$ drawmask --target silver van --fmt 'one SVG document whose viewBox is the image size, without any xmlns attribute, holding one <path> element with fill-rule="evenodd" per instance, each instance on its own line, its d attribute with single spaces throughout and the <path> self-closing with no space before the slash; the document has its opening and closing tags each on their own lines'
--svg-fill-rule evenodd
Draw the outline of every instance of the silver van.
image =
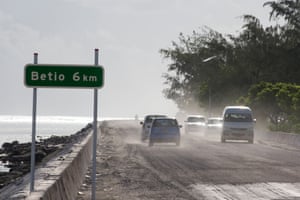
<svg viewBox="0 0 300 200">
<path fill-rule="evenodd" d="M 223 143 L 227 141 L 225 140 L 247 140 L 249 144 L 250 143 L 253 143 L 254 139 L 254 127 L 255 119 L 253 119 L 252 112 L 250 108 L 245 106 L 226 106 L 223 111 L 222 117 L 223 119 L 223 125 L 221 137 L 221 142 Z"/>
</svg>

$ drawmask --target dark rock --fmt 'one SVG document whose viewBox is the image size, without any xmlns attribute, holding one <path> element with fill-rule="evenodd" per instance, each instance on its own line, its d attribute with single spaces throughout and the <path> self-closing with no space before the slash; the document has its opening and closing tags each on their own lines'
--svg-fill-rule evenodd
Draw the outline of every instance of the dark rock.
<svg viewBox="0 0 300 200">
<path fill-rule="evenodd" d="M 24 175 L 30 172 L 31 150 L 31 143 L 19 143 L 18 141 L 14 141 L 10 143 L 5 142 L 0 150 L 0 155 L 1 153 L 0 159 L 3 163 L 10 162 L 5 166 L 11 169 L 9 172 L 0 172 L 0 189 L 5 186 L 20 179 Z M 78 132 L 70 136 L 56 136 L 54 135 L 46 139 L 42 139 L 38 142 L 36 142 L 36 150 L 35 157 L 36 165 L 40 163 L 49 155 L 59 150 L 64 146 L 68 144 L 73 144 L 78 142 L 82 140 L 89 133 L 89 129 L 93 127 L 89 124 Z"/>
</svg>

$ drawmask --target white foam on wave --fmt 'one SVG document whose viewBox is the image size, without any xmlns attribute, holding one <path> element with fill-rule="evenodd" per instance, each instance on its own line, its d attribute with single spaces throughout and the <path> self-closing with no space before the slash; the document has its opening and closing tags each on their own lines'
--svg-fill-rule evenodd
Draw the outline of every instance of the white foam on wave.
<svg viewBox="0 0 300 200">
<path fill-rule="evenodd" d="M 86 123 L 92 121 L 92 118 L 87 117 L 83 117 L 65 116 L 37 116 L 36 118 L 37 122 L 48 123 L 46 122 L 52 123 L 56 122 L 57 123 L 81 123 L 79 122 Z M 22 122 L 24 123 L 29 122 L 27 123 L 32 122 L 32 116 L 13 115 L 0 115 L 0 122 L 11 123 Z"/>
<path fill-rule="evenodd" d="M 77 116 L 37 116 L 36 118 L 37 122 L 46 123 L 88 123 L 93 121 L 93 117 Z M 28 122 L 28 123 L 32 122 L 32 116 L 26 115 L 0 115 L 0 122 L 10 123 L 20 122 L 24 122 L 24 123 Z M 100 121 L 109 120 L 133 120 L 133 118 L 125 117 L 100 117 L 96 120 Z"/>
<path fill-rule="evenodd" d="M 78 131 L 89 123 L 93 122 L 93 117 L 63 116 L 37 116 L 36 129 L 36 137 L 48 137 L 52 135 L 59 135 L 57 136 L 65 135 L 69 135 L 73 134 Z M 14 141 L 25 142 L 31 141 L 32 129 L 32 116 L 12 115 L 0 115 L 0 148 L 4 142 L 10 142 Z M 97 121 L 112 120 L 133 120 L 133 118 L 128 118 L 122 117 L 118 118 L 112 117 L 107 117 L 103 118 L 98 118 Z"/>
</svg>

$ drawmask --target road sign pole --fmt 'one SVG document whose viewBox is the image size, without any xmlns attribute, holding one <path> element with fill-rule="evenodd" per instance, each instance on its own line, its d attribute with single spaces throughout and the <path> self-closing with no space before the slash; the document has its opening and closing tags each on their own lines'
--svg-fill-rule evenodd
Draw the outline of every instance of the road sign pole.
<svg viewBox="0 0 300 200">
<path fill-rule="evenodd" d="M 96 198 L 96 163 L 97 145 L 97 134 L 98 130 L 97 125 L 98 99 L 98 90 L 96 87 L 94 90 L 94 113 L 93 130 L 93 159 L 92 157 L 93 162 L 92 179 L 92 200 L 95 200 Z M 93 64 L 98 65 L 99 63 L 99 50 L 97 49 L 95 49 L 95 63 Z"/>
<path fill-rule="evenodd" d="M 35 147 L 36 129 L 36 116 L 37 98 L 37 88 L 33 88 L 33 102 L 32 119 L 32 135 L 31 152 L 31 170 L 30 175 L 31 173 L 30 180 L 30 192 L 33 192 L 34 190 L 35 169 Z M 38 53 L 34 53 L 34 64 L 37 64 L 38 62 Z"/>
</svg>

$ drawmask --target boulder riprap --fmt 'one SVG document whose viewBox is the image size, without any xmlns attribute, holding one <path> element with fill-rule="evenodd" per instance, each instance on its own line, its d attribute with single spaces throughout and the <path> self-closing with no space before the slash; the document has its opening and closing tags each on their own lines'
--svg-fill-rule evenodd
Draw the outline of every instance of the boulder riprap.
<svg viewBox="0 0 300 200">
<path fill-rule="evenodd" d="M 30 172 L 31 156 L 31 143 L 19 143 L 18 141 L 14 141 L 10 143 L 4 143 L 0 149 L 0 162 L 4 163 L 5 168 L 6 167 L 10 169 L 8 171 L 0 172 L 0 189 L 9 184 L 15 182 L 15 183 L 24 175 Z M 69 146 L 82 140 L 90 131 L 88 131 L 92 128 L 92 124 L 88 124 L 87 126 L 83 128 L 79 131 L 69 136 L 56 136 L 54 135 L 48 138 L 42 139 L 40 138 L 36 143 L 35 159 L 36 165 L 46 161 L 52 157 L 51 155 L 55 155 L 67 146 Z"/>
</svg>

